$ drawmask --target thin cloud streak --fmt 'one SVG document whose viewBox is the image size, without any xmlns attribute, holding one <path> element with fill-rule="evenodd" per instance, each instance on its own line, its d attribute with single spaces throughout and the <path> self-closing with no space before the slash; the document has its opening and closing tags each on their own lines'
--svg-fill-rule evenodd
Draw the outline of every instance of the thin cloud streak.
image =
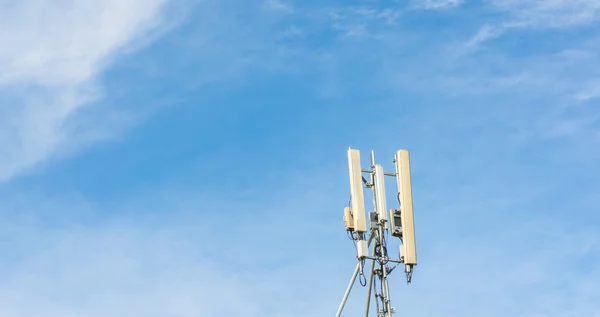
<svg viewBox="0 0 600 317">
<path fill-rule="evenodd" d="M 421 9 L 434 10 L 446 9 L 453 8 L 457 7 L 461 5 L 466 1 L 463 0 L 417 0 L 413 1 L 413 5 L 417 8 Z"/>
<path fill-rule="evenodd" d="M 523 29 L 544 30 L 588 26 L 596 22 L 600 19 L 600 4 L 594 0 L 555 0 L 551 1 L 521 0 L 493 0 L 488 2 L 497 10 L 504 13 L 504 21 L 497 24 L 487 24 L 481 27 L 477 32 L 467 43 L 472 46 L 482 44 L 487 41 L 501 36 L 507 32 Z"/>
</svg>

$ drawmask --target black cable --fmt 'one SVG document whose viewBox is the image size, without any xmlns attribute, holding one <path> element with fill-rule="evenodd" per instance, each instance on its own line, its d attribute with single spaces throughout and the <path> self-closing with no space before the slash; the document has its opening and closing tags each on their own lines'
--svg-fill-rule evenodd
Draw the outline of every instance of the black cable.
<svg viewBox="0 0 600 317">
<path fill-rule="evenodd" d="M 391 274 L 392 271 L 398 267 L 401 263 L 395 263 L 397 264 L 393 266 L 393 267 L 389 269 L 388 274 L 388 275 Z"/>
<path fill-rule="evenodd" d="M 364 274 L 363 270 L 361 269 L 359 276 L 359 281 L 360 285 L 364 287 L 365 286 L 367 285 L 367 280 L 365 275 Z M 364 283 L 363 281 L 364 278 Z"/>
<path fill-rule="evenodd" d="M 374 249 L 375 256 L 377 257 L 377 261 L 381 266 L 386 265 L 389 261 L 388 257 L 387 256 L 387 249 L 384 245 L 378 244 L 377 244 Z M 380 260 L 383 259 L 385 260 Z"/>
<path fill-rule="evenodd" d="M 380 244 L 376 244 L 374 250 L 374 252 L 375 256 L 380 257 L 381 255 L 381 246 Z"/>
</svg>

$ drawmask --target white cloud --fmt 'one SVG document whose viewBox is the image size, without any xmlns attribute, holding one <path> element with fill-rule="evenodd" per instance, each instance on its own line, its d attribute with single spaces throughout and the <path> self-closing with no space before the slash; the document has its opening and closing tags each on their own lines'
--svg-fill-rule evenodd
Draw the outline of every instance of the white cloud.
<svg viewBox="0 0 600 317">
<path fill-rule="evenodd" d="M 67 147 L 73 136 L 64 130 L 64 125 L 85 106 L 96 100 L 103 92 L 96 82 L 97 78 L 119 51 L 125 49 L 135 40 L 153 30 L 161 23 L 159 12 L 168 0 L 85 1 L 87 2 L 30 0 L 14 2 L 10 5 L 4 5 L 0 13 L 0 90 L 3 96 L 0 100 L 0 132 L 4 137 L 0 139 L 0 180 L 5 180 L 57 153 L 61 147 Z M 110 122 L 102 122 L 108 132 L 112 129 Z"/>
<path fill-rule="evenodd" d="M 426 9 L 445 9 L 457 7 L 464 3 L 464 0 L 416 0 L 418 1 L 414 1 L 416 7 Z"/>
<path fill-rule="evenodd" d="M 600 84 L 596 83 L 591 83 L 586 87 L 585 87 L 579 92 L 575 95 L 575 98 L 582 101 L 587 101 L 599 98 L 600 96 Z"/>
<path fill-rule="evenodd" d="M 468 42 L 472 45 L 480 43 L 500 36 L 504 33 L 513 30 L 526 28 L 533 29 L 544 29 L 561 28 L 583 26 L 592 24 L 600 19 L 600 2 L 593 0 L 552 0 L 548 1 L 526 0 L 493 0 L 489 1 L 496 9 L 501 11 L 505 16 L 500 23 L 494 24 L 487 24 L 480 28 L 476 35 Z"/>
<path fill-rule="evenodd" d="M 289 13 L 294 11 L 291 5 L 287 3 L 280 0 L 267 0 L 263 2 L 264 7 L 269 10 L 284 12 L 285 12 Z"/>
<path fill-rule="evenodd" d="M 471 39 L 467 41 L 466 45 L 472 47 L 477 47 L 478 44 L 482 43 L 499 36 L 505 31 L 505 27 L 501 26 L 491 25 L 485 24 L 487 25 L 483 25 Z"/>
<path fill-rule="evenodd" d="M 511 17 L 511 23 L 518 26 L 546 28 L 585 25 L 597 21 L 600 16 L 600 2 L 593 0 L 552 0 L 548 1 L 526 0 L 493 0 L 490 2 L 500 9 L 506 11 Z"/>
</svg>

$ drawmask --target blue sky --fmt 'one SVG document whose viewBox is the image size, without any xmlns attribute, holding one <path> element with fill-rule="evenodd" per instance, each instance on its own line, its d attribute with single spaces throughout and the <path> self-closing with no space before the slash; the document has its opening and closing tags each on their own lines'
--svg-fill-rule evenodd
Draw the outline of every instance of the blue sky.
<svg viewBox="0 0 600 317">
<path fill-rule="evenodd" d="M 265 1 L 113 0 L 80 2 L 25 0 L 15 3 L 0 0 L 0 223 L 0 315 L 9 317 L 100 316 L 325 316 L 334 314 L 354 266 L 354 248 L 343 231 L 342 212 L 349 195 L 346 155 L 348 145 L 363 150 L 363 161 L 372 149 L 388 171 L 396 148 L 411 149 L 419 263 L 411 285 L 404 285 L 402 273 L 392 277 L 392 301 L 401 316 L 600 316 L 600 215 L 596 194 L 600 189 L 600 76 L 600 5 L 592 0 L 495 0 L 483 1 L 441 0 Z M 361 316 L 364 290 L 357 286 L 344 316 Z"/>
</svg>

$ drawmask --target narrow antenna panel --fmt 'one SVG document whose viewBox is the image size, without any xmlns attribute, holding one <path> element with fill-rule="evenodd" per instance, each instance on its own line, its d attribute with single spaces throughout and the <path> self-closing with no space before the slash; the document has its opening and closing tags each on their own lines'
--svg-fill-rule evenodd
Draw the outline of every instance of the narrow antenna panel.
<svg viewBox="0 0 600 317">
<path fill-rule="evenodd" d="M 374 170 L 374 188 L 376 199 L 376 211 L 378 214 L 379 221 L 383 221 L 386 223 L 388 218 L 387 215 L 386 194 L 385 189 L 384 170 L 382 165 L 376 164 Z M 388 224 L 383 224 L 386 229 Z"/>
<path fill-rule="evenodd" d="M 348 159 L 350 183 L 352 210 L 352 215 L 354 219 L 354 230 L 357 232 L 366 232 L 367 230 L 364 198 L 362 173 L 360 161 L 360 151 L 355 149 L 348 149 Z"/>
<path fill-rule="evenodd" d="M 411 174 L 410 165 L 409 150 L 398 150 L 396 157 L 396 174 L 401 211 L 403 245 L 402 249 L 404 258 L 404 263 L 407 265 L 417 265 L 416 248 L 413 207 L 412 196 Z"/>
</svg>

